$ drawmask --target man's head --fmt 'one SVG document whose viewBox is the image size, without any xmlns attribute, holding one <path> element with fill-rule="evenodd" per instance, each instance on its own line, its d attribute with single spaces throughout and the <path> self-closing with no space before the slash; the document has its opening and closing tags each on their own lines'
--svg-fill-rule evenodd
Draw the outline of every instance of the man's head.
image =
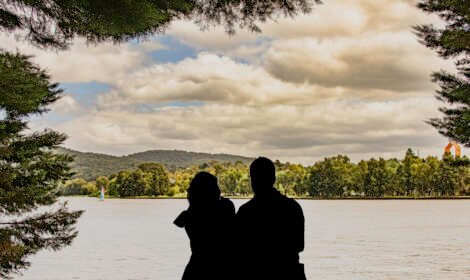
<svg viewBox="0 0 470 280">
<path fill-rule="evenodd" d="M 251 182 L 253 190 L 256 195 L 262 195 L 267 193 L 271 191 L 275 182 L 275 167 L 273 163 L 270 159 L 263 157 L 259 157 L 252 162 L 250 166 L 250 172 Z"/>
</svg>

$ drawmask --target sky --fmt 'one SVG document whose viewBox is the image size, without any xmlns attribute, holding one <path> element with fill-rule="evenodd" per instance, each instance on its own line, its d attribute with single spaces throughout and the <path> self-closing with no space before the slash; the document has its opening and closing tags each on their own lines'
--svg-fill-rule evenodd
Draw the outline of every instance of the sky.
<svg viewBox="0 0 470 280">
<path fill-rule="evenodd" d="M 49 113 L 31 118 L 30 129 L 35 130 L 49 128 L 66 133 L 69 137 L 64 146 L 81 151 L 121 155 L 154 149 L 182 150 L 215 153 L 227 153 L 255 157 L 262 156 L 309 165 L 326 157 L 344 153 L 354 161 L 374 157 L 403 157 L 407 148 L 411 148 L 421 156 L 441 156 L 448 141 L 424 121 L 440 115 L 437 108 L 444 105 L 434 98 L 435 85 L 430 81 L 430 73 L 442 69 L 454 71 L 453 62 L 440 59 L 434 52 L 421 45 L 412 31 L 412 25 L 428 23 L 442 24 L 436 16 L 426 14 L 415 7 L 415 0 L 325 0 L 323 5 L 315 7 L 312 13 L 291 19 L 282 17 L 261 25 L 261 35 L 239 29 L 234 37 L 227 35 L 222 28 L 212 28 L 203 32 L 193 22 L 174 22 L 164 35 L 154 36 L 145 41 L 134 41 L 119 45 L 110 44 L 88 45 L 82 40 L 76 39 L 70 49 L 62 52 L 42 51 L 6 35 L 1 36 L 3 48 L 34 55 L 34 61 L 47 69 L 53 80 L 65 90 L 64 96 L 52 106 Z"/>
</svg>

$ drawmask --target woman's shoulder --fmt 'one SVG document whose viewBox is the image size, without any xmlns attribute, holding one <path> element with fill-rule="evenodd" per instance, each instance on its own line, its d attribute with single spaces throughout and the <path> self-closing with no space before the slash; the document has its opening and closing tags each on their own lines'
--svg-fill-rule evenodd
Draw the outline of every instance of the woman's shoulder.
<svg viewBox="0 0 470 280">
<path fill-rule="evenodd" d="M 234 206 L 233 202 L 229 199 L 221 196 L 220 199 L 220 203 L 223 205 L 227 205 Z"/>
<path fill-rule="evenodd" d="M 232 212 L 235 213 L 235 207 L 233 203 L 230 199 L 224 197 L 220 197 L 220 206 L 226 211 Z"/>
</svg>

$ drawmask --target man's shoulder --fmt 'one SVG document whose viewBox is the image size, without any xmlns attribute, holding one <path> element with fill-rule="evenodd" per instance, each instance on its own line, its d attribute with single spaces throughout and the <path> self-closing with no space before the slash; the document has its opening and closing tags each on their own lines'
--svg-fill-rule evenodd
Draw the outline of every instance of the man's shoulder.
<svg viewBox="0 0 470 280">
<path fill-rule="evenodd" d="M 295 207 L 300 207 L 300 205 L 295 199 L 287 197 L 286 195 L 285 197 L 290 205 L 297 206 Z"/>
<path fill-rule="evenodd" d="M 245 203 L 240 206 L 240 210 L 244 210 L 252 208 L 255 204 L 255 202 L 253 198 L 251 199 Z"/>
<path fill-rule="evenodd" d="M 281 194 L 280 198 L 281 204 L 284 204 L 282 205 L 290 210 L 290 211 L 295 212 L 303 212 L 301 207 L 299 203 L 294 199 Z"/>
<path fill-rule="evenodd" d="M 300 204 L 295 200 L 284 195 L 280 194 L 276 197 L 269 199 L 279 206 L 284 207 L 290 207 L 294 208 L 301 209 Z M 254 199 L 252 199 L 247 202 L 241 206 L 240 205 L 239 211 L 248 211 L 253 210 L 259 208 L 259 204 L 264 204 Z"/>
<path fill-rule="evenodd" d="M 237 214 L 243 213 L 245 212 L 249 212 L 255 208 L 255 203 L 253 199 L 250 199 L 250 200 L 239 207 Z"/>
</svg>

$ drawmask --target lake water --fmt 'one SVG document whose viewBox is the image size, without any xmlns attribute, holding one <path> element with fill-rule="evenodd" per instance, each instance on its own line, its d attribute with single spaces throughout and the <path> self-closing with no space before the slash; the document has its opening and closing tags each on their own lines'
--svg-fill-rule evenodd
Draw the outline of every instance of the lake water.
<svg viewBox="0 0 470 280">
<path fill-rule="evenodd" d="M 318 279 L 470 279 L 470 200 L 327 200 L 299 200 L 306 219 L 306 247 L 301 256 L 309 280 Z M 148 200 L 110 199 L 101 203 L 95 198 L 68 198 L 71 209 L 82 209 L 86 210 L 76 227 L 80 232 L 72 245 L 58 252 L 44 251 L 31 258 L 32 266 L 21 276 L 14 279 L 83 279 L 87 280 L 98 279 L 147 279 L 170 280 L 180 279 L 190 255 L 189 242 L 183 229 L 178 228 L 172 224 L 173 220 L 187 205 L 186 200 Z M 237 207 L 247 200 L 233 200 Z"/>
</svg>

